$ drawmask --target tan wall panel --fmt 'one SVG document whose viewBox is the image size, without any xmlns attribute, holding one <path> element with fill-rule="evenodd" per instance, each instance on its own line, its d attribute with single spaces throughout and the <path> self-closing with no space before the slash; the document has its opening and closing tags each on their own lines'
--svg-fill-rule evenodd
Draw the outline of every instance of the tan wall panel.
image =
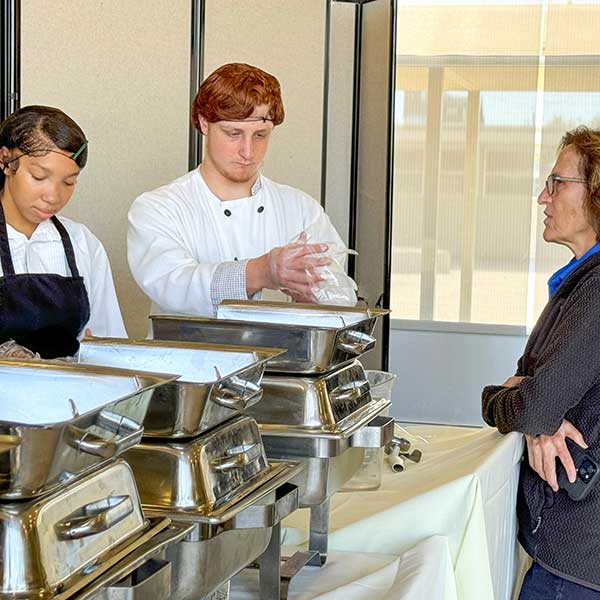
<svg viewBox="0 0 600 600">
<path fill-rule="evenodd" d="M 326 0 L 287 1 L 275 0 L 206 0 L 205 35 L 205 74 L 207 75 L 220 65 L 230 62 L 246 62 L 257 66 L 275 75 L 281 83 L 286 119 L 274 132 L 269 152 L 265 160 L 264 173 L 276 181 L 298 187 L 320 200 L 323 108 L 323 72 Z"/>
<path fill-rule="evenodd" d="M 85 223 L 101 239 L 109 254 L 122 310 L 130 336 L 140 337 L 146 334 L 149 304 L 131 277 L 126 260 L 126 214 L 131 203 L 138 194 L 173 179 L 187 171 L 189 96 L 190 3 L 186 1 L 146 0 L 142 3 L 113 0 L 88 0 L 81 2 L 70 0 L 23 0 L 22 5 L 22 106 L 35 103 L 59 106 L 77 120 L 90 140 L 89 160 L 65 215 Z"/>
</svg>

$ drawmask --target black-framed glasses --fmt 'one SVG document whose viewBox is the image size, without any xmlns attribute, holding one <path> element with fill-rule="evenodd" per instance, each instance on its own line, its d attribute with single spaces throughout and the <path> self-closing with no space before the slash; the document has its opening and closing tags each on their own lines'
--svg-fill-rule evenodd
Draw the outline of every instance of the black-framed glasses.
<svg viewBox="0 0 600 600">
<path fill-rule="evenodd" d="M 552 196 L 555 191 L 555 182 L 562 182 L 566 181 L 571 182 L 576 182 L 585 184 L 587 183 L 585 179 L 572 177 L 565 177 L 553 174 L 550 174 L 547 178 L 545 182 L 545 187 L 548 195 Z"/>
</svg>

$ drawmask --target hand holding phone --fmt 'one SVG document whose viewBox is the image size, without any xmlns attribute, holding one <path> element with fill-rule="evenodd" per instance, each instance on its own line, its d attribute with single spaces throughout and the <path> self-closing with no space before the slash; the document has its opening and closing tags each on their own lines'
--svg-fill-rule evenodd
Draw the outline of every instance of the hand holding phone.
<svg viewBox="0 0 600 600">
<path fill-rule="evenodd" d="M 558 484 L 560 488 L 564 489 L 572 500 L 577 501 L 583 500 L 590 492 L 593 488 L 600 475 L 600 465 L 589 455 L 582 452 L 573 457 L 577 475 L 575 480 L 572 484 L 568 479 L 565 469 L 559 461 L 557 468 Z"/>
</svg>

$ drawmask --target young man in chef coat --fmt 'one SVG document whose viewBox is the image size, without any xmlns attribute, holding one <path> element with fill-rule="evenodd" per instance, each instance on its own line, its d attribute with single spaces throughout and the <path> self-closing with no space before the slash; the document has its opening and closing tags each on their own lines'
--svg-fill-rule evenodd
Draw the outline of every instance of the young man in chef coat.
<svg viewBox="0 0 600 600">
<path fill-rule="evenodd" d="M 221 300 L 261 298 L 263 290 L 280 290 L 297 301 L 316 302 L 315 287 L 322 278 L 317 269 L 331 262 L 321 253 L 328 251 L 328 243 L 344 248 L 344 244 L 318 202 L 300 190 L 274 182 L 259 172 L 274 128 L 284 121 L 284 112 L 279 83 L 274 76 L 248 64 L 232 63 L 220 67 L 203 82 L 193 103 L 192 123 L 205 138 L 204 158 L 199 167 L 170 183 L 137 198 L 129 210 L 128 249 L 129 266 L 137 283 L 153 302 L 152 313 L 213 316 Z M 309 240 L 303 232 L 309 230 Z"/>
</svg>

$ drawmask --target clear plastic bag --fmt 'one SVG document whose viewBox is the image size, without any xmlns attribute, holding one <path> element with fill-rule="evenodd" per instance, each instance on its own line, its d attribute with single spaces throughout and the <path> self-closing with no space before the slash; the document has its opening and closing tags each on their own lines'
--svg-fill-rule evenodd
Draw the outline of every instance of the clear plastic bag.
<svg viewBox="0 0 600 600">
<path fill-rule="evenodd" d="M 357 286 L 353 279 L 348 276 L 345 271 L 346 258 L 348 254 L 357 255 L 356 251 L 348 249 L 341 244 L 320 239 L 314 235 L 313 228 L 309 227 L 290 242 L 294 244 L 305 244 L 322 243 L 328 246 L 327 251 L 313 256 L 325 256 L 331 260 L 330 264 L 315 268 L 322 280 L 313 282 L 312 274 L 307 270 L 314 296 L 318 304 L 325 304 L 349 306 L 357 305 Z"/>
</svg>

